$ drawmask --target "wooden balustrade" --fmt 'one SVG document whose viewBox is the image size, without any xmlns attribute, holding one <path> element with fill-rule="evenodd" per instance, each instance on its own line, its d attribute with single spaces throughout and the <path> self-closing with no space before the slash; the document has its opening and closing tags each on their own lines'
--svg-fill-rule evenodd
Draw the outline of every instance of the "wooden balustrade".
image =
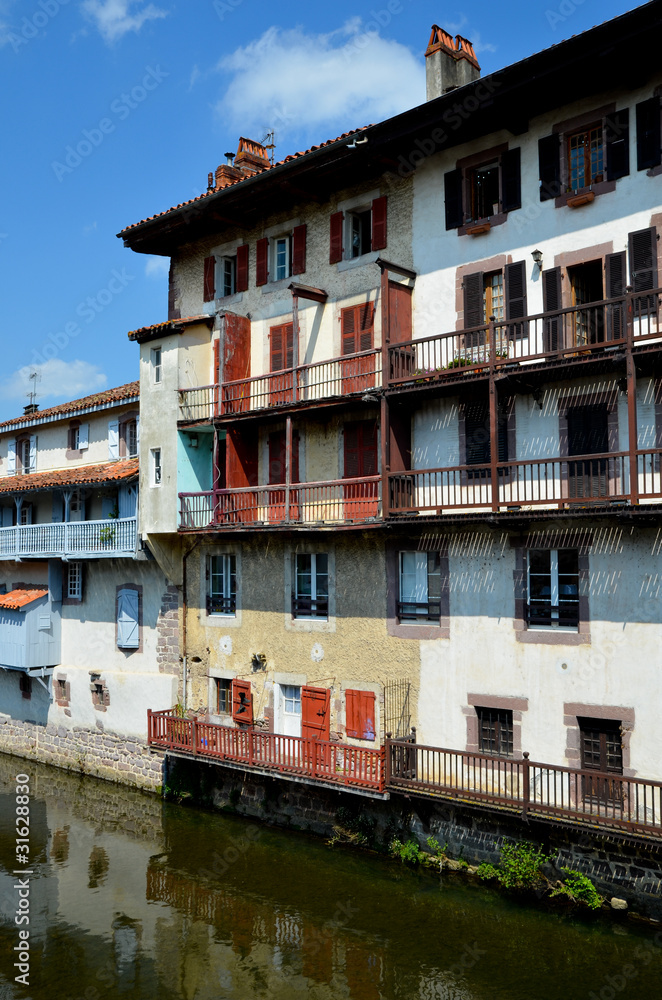
<svg viewBox="0 0 662 1000">
<path fill-rule="evenodd" d="M 135 551 L 137 542 L 137 521 L 134 517 L 87 521 L 51 522 L 0 528 L 0 557 L 66 555 L 110 555 L 116 553 L 131 553 Z"/>
</svg>

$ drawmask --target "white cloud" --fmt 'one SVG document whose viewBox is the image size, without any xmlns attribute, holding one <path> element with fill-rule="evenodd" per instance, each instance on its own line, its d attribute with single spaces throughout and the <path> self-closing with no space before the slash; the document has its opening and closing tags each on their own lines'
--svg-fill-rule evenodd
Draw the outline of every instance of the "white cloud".
<svg viewBox="0 0 662 1000">
<path fill-rule="evenodd" d="M 217 107 L 218 114 L 242 135 L 262 133 L 272 126 L 277 133 L 311 131 L 327 127 L 344 132 L 385 118 L 422 103 L 425 99 L 425 70 L 421 60 L 400 43 L 382 38 L 376 30 L 366 30 L 360 18 L 354 17 L 339 30 L 328 34 L 307 34 L 302 29 L 284 30 L 272 26 L 259 38 L 221 60 L 216 68 L 231 80 Z"/>
<path fill-rule="evenodd" d="M 23 399 L 27 402 L 27 395 L 34 387 L 29 377 L 31 372 L 37 370 L 40 376 L 36 385 L 37 396 L 39 403 L 43 400 L 75 399 L 104 389 L 107 384 L 107 378 L 97 366 L 82 360 L 68 362 L 56 358 L 48 360 L 41 365 L 25 366 L 14 372 L 0 387 L 0 395 L 7 399 Z"/>
<path fill-rule="evenodd" d="M 169 274 L 169 258 L 155 256 L 150 258 L 146 261 L 145 268 L 145 275 L 150 278 L 159 279 Z"/>
<path fill-rule="evenodd" d="M 110 44 L 116 41 L 129 31 L 138 32 L 147 21 L 163 18 L 167 16 L 167 12 L 150 3 L 133 12 L 136 5 L 137 0 L 84 0 L 82 7 L 83 12 L 97 27 L 104 40 Z"/>
</svg>

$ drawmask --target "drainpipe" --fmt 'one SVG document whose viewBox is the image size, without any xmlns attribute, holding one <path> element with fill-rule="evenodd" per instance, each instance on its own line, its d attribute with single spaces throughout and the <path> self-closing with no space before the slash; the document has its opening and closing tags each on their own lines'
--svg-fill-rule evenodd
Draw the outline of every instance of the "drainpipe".
<svg viewBox="0 0 662 1000">
<path fill-rule="evenodd" d="M 185 712 L 187 709 L 187 696 L 188 678 L 187 655 L 187 613 L 188 609 L 187 596 L 187 562 L 188 558 L 199 544 L 201 539 L 197 538 L 191 547 L 185 554 L 182 561 L 183 566 L 182 577 L 183 605 L 182 644 L 183 686 L 183 707 Z"/>
</svg>

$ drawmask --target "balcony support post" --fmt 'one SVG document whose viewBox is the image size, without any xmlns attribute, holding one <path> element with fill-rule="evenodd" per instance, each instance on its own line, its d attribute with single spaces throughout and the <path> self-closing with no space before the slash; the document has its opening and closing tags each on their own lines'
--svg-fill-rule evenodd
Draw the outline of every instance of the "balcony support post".
<svg viewBox="0 0 662 1000">
<path fill-rule="evenodd" d="M 292 463 L 293 432 L 292 425 L 292 418 L 288 415 L 286 418 L 286 438 L 285 461 L 285 520 L 289 522 L 291 513 L 290 503 L 291 487 Z"/>
<path fill-rule="evenodd" d="M 630 484 L 630 505 L 637 505 L 639 501 L 638 480 L 638 460 L 637 455 L 638 437 L 636 399 L 636 368 L 633 353 L 633 302 L 632 289 L 628 286 L 626 293 L 626 343 L 625 348 L 627 384 L 628 423 L 629 472 Z"/>
<path fill-rule="evenodd" d="M 390 516 L 390 502 L 389 483 L 390 461 L 390 414 L 388 400 L 383 396 L 380 403 L 381 459 L 382 485 L 382 518 L 385 519 Z"/>
<path fill-rule="evenodd" d="M 490 317 L 488 340 L 490 345 L 489 356 L 489 405 L 490 459 L 491 505 L 492 512 L 498 512 L 499 506 L 498 461 L 498 401 L 495 377 L 496 350 L 494 317 Z"/>
<path fill-rule="evenodd" d="M 293 367 L 292 376 L 292 393 L 291 402 L 299 402 L 299 396 L 298 370 L 299 364 L 299 298 L 293 289 L 292 291 L 293 340 L 293 359 L 292 363 Z"/>
</svg>

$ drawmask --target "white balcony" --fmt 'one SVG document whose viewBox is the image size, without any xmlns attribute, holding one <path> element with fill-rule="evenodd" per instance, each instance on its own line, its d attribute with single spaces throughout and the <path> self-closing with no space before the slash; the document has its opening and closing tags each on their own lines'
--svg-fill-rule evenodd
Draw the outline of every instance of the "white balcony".
<svg viewBox="0 0 662 1000">
<path fill-rule="evenodd" d="M 0 528 L 0 559 L 57 557 L 100 558 L 120 555 L 129 556 L 135 554 L 137 541 L 137 518 L 133 517 L 121 519 L 107 519 L 94 521 L 58 522 Z"/>
</svg>

